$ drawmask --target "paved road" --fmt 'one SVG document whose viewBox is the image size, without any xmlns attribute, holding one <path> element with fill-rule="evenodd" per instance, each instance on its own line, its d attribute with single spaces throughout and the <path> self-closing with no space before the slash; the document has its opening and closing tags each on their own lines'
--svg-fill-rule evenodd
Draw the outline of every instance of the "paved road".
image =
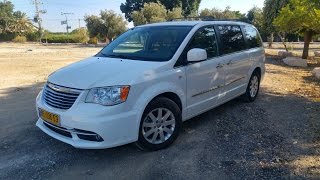
<svg viewBox="0 0 320 180">
<path fill-rule="evenodd" d="M 142 152 L 132 145 L 128 145 L 111 149 L 101 150 L 79 150 L 51 138 L 46 135 L 35 126 L 36 116 L 34 102 L 37 93 L 40 89 L 41 83 L 21 89 L 8 89 L 8 94 L 0 98 L 0 102 L 5 104 L 5 109 L 0 109 L 0 179 L 59 179 L 63 178 L 86 179 L 95 179 L 99 178 L 110 179 L 228 179 L 254 179 L 303 178 L 295 170 L 292 164 L 300 155 L 316 155 L 316 148 L 302 148 L 302 145 L 320 140 L 319 131 L 319 115 L 320 105 L 302 98 L 291 96 L 280 96 L 269 91 L 265 87 L 255 103 L 244 103 L 241 99 L 237 99 L 194 118 L 184 124 L 183 131 L 175 143 L 169 148 L 155 152 Z"/>
</svg>

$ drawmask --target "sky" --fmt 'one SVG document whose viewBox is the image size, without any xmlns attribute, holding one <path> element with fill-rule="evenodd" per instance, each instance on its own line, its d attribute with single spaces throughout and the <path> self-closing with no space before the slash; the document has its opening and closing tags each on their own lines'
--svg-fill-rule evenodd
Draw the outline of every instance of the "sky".
<svg viewBox="0 0 320 180">
<path fill-rule="evenodd" d="M 37 0 L 42 2 L 40 8 L 47 11 L 47 14 L 42 15 L 44 28 L 50 31 L 55 32 L 66 32 L 66 25 L 61 25 L 61 21 L 65 20 L 65 16 L 61 15 L 61 13 L 73 13 L 68 16 L 69 22 L 69 26 L 71 26 L 71 30 L 76 28 L 85 26 L 85 23 L 82 18 L 86 15 L 98 15 L 100 11 L 104 9 L 113 10 L 118 13 L 121 14 L 120 7 L 121 3 L 125 2 L 125 0 Z M 202 0 L 200 6 L 200 10 L 206 8 L 216 8 L 225 9 L 225 7 L 230 6 L 232 10 L 236 10 L 245 13 L 254 6 L 263 7 L 264 0 Z M 15 11 L 19 10 L 26 13 L 29 18 L 33 18 L 35 14 L 35 6 L 32 2 L 35 0 L 9 0 L 15 5 Z M 132 22 L 127 26 L 132 27 Z"/>
</svg>

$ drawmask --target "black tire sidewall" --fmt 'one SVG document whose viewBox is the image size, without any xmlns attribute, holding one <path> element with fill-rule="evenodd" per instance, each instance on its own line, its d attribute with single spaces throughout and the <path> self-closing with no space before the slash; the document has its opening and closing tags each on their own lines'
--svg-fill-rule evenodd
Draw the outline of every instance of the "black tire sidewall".
<svg viewBox="0 0 320 180">
<path fill-rule="evenodd" d="M 138 147 L 144 150 L 148 150 L 153 151 L 165 148 L 166 147 L 173 143 L 178 136 L 179 133 L 182 125 L 181 111 L 177 104 L 173 101 L 167 98 L 163 97 L 158 97 L 150 102 L 147 106 L 140 121 L 139 131 L 139 135 L 137 143 L 136 143 Z M 153 144 L 148 142 L 144 137 L 142 133 L 142 125 L 145 118 L 152 110 L 153 110 L 158 108 L 164 108 L 168 109 L 172 112 L 175 117 L 176 122 L 174 131 L 170 138 L 166 141 L 160 144 Z"/>
</svg>

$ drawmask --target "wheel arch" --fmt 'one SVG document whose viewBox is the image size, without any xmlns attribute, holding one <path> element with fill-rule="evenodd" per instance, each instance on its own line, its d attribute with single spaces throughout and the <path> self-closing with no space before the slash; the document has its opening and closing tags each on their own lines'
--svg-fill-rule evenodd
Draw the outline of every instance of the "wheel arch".
<svg viewBox="0 0 320 180">
<path fill-rule="evenodd" d="M 165 97 L 171 100 L 177 104 L 181 111 L 182 111 L 182 102 L 180 98 L 176 93 L 172 92 L 168 91 L 170 92 L 165 92 L 158 95 L 151 99 L 148 104 L 155 99 L 159 97 Z"/>
<path fill-rule="evenodd" d="M 254 73 L 258 73 L 258 74 L 260 77 L 261 79 L 261 72 L 262 74 L 261 69 L 260 67 L 257 67 L 253 70 L 252 75 Z"/>
</svg>

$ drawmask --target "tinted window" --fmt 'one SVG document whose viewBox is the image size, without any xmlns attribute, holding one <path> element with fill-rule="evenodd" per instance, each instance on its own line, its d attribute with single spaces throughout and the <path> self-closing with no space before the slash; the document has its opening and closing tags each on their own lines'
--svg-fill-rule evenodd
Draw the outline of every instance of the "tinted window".
<svg viewBox="0 0 320 180">
<path fill-rule="evenodd" d="M 222 47 L 222 51 L 221 49 L 222 54 L 227 54 L 243 50 L 246 48 L 244 39 L 240 26 L 230 25 L 225 25 L 221 26 L 218 26 L 219 31 L 221 39 Z"/>
<path fill-rule="evenodd" d="M 210 58 L 214 57 L 218 55 L 217 50 L 217 44 L 215 32 L 214 27 L 205 27 L 203 28 L 202 28 L 196 32 L 191 42 L 190 42 L 188 50 L 190 50 L 194 48 L 198 48 L 205 49 L 207 52 L 208 58 Z"/>
<path fill-rule="evenodd" d="M 257 30 L 252 27 L 248 26 L 245 26 L 244 28 L 246 40 L 247 40 L 247 44 L 249 48 L 254 48 L 263 46 L 262 45 L 262 43 L 259 35 L 257 31 Z"/>
<path fill-rule="evenodd" d="M 120 36 L 114 41 L 112 42 L 97 54 L 96 56 L 118 58 L 135 60 L 154 61 L 167 61 L 171 59 L 186 36 L 192 28 L 191 26 L 154 26 L 150 27 L 138 27 L 130 30 Z"/>
</svg>

